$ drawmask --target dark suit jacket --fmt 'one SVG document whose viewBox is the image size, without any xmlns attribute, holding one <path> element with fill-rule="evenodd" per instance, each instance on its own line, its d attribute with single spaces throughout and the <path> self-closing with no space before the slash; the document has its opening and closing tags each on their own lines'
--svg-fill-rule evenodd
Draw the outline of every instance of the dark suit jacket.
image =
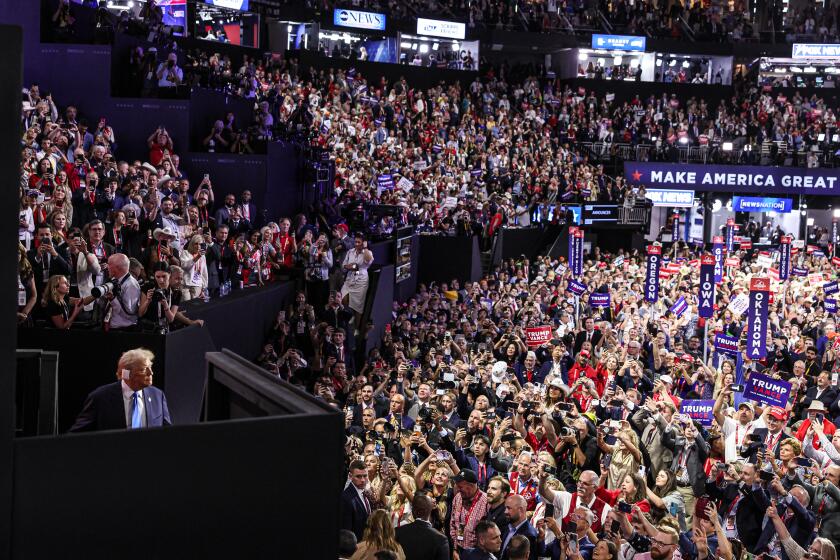
<svg viewBox="0 0 840 560">
<path fill-rule="evenodd" d="M 208 276 L 208 288 L 211 290 L 218 290 L 221 284 L 230 279 L 230 269 L 235 259 L 233 251 L 228 245 L 223 246 L 215 243 L 206 250 L 206 260 Z"/>
<path fill-rule="evenodd" d="M 413 523 L 395 528 L 396 541 L 401 545 L 407 560 L 448 560 L 450 556 L 449 543 L 447 538 L 441 533 L 433 528 L 429 522 L 415 520 Z"/>
<path fill-rule="evenodd" d="M 490 554 L 478 548 L 466 548 L 459 556 L 460 560 L 488 560 L 491 558 Z M 493 556 L 493 558 L 498 558 L 498 556 Z"/>
<path fill-rule="evenodd" d="M 353 406 L 352 413 L 353 411 L 353 416 L 352 425 L 358 426 L 362 426 L 362 413 L 363 411 L 361 402 Z M 376 419 L 382 417 L 387 411 L 387 406 L 375 401 L 374 400 L 373 407 Z"/>
<path fill-rule="evenodd" d="M 357 540 L 361 541 L 368 517 L 367 511 L 355 487 L 351 483 L 343 491 L 341 497 L 341 524 L 340 528 L 352 531 L 356 536 Z"/>
<path fill-rule="evenodd" d="M 79 414 L 74 424 L 69 431 L 78 432 L 120 429 L 127 429 L 126 416 L 121 382 L 117 382 L 99 387 L 89 394 L 82 410 Z M 146 418 L 147 427 L 158 427 L 166 425 L 172 425 L 164 393 L 155 387 L 151 386 L 143 389 L 144 407 Z"/>
<path fill-rule="evenodd" d="M 583 343 L 586 339 L 586 331 L 582 331 L 576 334 L 574 344 L 574 352 L 573 359 L 580 352 Z M 593 333 L 590 341 L 593 347 L 601 340 L 602 334 L 599 330 L 595 330 Z"/>
<path fill-rule="evenodd" d="M 529 560 L 537 560 L 537 545 L 538 531 L 529 521 L 519 527 L 516 531 L 514 535 L 522 535 L 529 539 L 530 547 Z M 508 550 L 504 547 L 500 556 L 501 560 L 508 560 L 509 558 Z M 503 534 L 502 537 L 503 546 L 507 538 L 507 534 Z"/>
<path fill-rule="evenodd" d="M 43 280 L 44 264 L 38 256 L 38 252 L 34 247 L 26 254 L 32 267 L 39 300 L 45 285 Z M 58 275 L 69 275 L 71 271 L 71 266 L 65 256 L 56 247 L 57 257 L 49 256 L 49 276 Z"/>
<path fill-rule="evenodd" d="M 791 497 L 790 504 L 784 505 L 780 503 L 777 507 L 779 517 L 783 519 L 790 507 L 793 511 L 793 516 L 785 523 L 794 541 L 798 543 L 802 543 L 801 546 L 806 547 L 812 539 L 816 521 L 814 513 L 809 510 L 804 508 L 796 499 Z M 761 533 L 756 546 L 756 551 L 765 552 L 768 544 L 772 538 L 776 533 L 775 527 L 772 522 L 768 522 Z M 783 549 L 782 554 L 782 560 L 789 560 Z"/>
<path fill-rule="evenodd" d="M 831 386 L 830 386 L 823 391 L 818 400 L 824 404 L 826 411 L 826 416 L 831 416 L 830 409 L 837 399 L 838 395 L 837 389 Z M 803 419 L 807 417 L 807 409 L 815 399 L 818 388 L 815 386 L 808 389 L 805 393 L 802 403 L 802 417 Z"/>
</svg>

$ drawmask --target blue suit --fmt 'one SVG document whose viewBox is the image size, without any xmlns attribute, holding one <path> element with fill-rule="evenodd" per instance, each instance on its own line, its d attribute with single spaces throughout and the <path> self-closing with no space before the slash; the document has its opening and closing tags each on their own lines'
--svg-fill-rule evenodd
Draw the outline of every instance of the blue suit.
<svg viewBox="0 0 840 560">
<path fill-rule="evenodd" d="M 70 432 L 79 432 L 124 429 L 128 427 L 126 419 L 125 407 L 122 390 L 122 383 L 118 381 L 107 385 L 101 386 L 90 393 Z M 143 389 L 144 409 L 146 420 L 146 427 L 158 427 L 166 425 L 172 425 L 165 396 L 163 392 L 155 387 L 150 386 Z"/>
<path fill-rule="evenodd" d="M 524 536 L 529 540 L 530 544 L 529 560 L 537 560 L 538 554 L 538 530 L 527 520 L 516 529 L 512 536 L 520 535 Z M 499 556 L 502 560 L 509 560 L 509 540 L 506 535 L 502 535 L 502 549 Z M 508 532 L 512 531 L 514 526 L 512 523 L 509 527 Z"/>
<path fill-rule="evenodd" d="M 816 518 L 813 512 L 805 508 L 792 496 L 788 494 L 788 504 L 778 503 L 777 510 L 779 517 L 784 520 L 787 512 L 792 509 L 793 514 L 785 523 L 793 540 L 805 548 L 809 545 L 815 536 L 814 531 L 816 524 Z M 756 544 L 755 549 L 757 553 L 767 551 L 767 546 L 776 532 L 774 524 L 768 519 Z M 782 548 L 782 560 L 789 560 L 787 555 Z"/>
</svg>

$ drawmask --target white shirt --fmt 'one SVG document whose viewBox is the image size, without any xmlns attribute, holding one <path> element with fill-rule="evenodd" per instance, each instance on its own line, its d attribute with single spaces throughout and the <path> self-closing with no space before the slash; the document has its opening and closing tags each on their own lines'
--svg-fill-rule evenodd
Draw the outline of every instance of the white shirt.
<svg viewBox="0 0 840 560">
<path fill-rule="evenodd" d="M 130 428 L 132 423 L 131 421 L 132 413 L 131 409 L 134 391 L 123 380 L 121 382 L 126 419 L 126 427 Z M 139 408 L 140 412 L 141 427 L 146 427 L 147 423 L 145 411 L 144 397 L 143 390 L 138 391 L 137 406 Z"/>
<path fill-rule="evenodd" d="M 762 427 L 757 425 L 755 420 L 745 425 L 740 424 L 730 417 L 725 417 L 722 432 L 725 442 L 725 458 L 726 462 L 731 462 L 737 460 L 740 456 L 738 452 L 738 447 L 744 443 L 747 434 L 752 432 L 757 427 Z"/>
<path fill-rule="evenodd" d="M 113 281 L 121 284 L 121 293 L 111 301 L 111 309 L 110 326 L 113 328 L 123 328 L 135 325 L 138 320 L 137 314 L 141 290 L 139 284 L 130 274 L 126 274 L 122 279 Z"/>
</svg>

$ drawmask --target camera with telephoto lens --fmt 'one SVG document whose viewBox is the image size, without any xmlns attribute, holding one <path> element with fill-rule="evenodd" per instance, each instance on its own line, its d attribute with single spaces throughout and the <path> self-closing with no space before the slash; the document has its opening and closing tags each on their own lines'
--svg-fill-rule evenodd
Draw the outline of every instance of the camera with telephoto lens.
<svg viewBox="0 0 840 560">
<path fill-rule="evenodd" d="M 91 289 L 91 295 L 97 299 L 109 293 L 113 294 L 114 296 L 118 296 L 120 293 L 120 284 L 113 282 L 107 282 L 99 286 L 96 286 Z"/>
<path fill-rule="evenodd" d="M 560 431 L 561 438 L 562 437 L 576 436 L 576 430 L 570 427 L 562 427 Z"/>
<path fill-rule="evenodd" d="M 425 423 L 429 423 L 433 422 L 432 417 L 432 409 L 427 406 L 421 406 L 418 411 L 418 417 L 417 417 L 419 421 Z"/>
</svg>

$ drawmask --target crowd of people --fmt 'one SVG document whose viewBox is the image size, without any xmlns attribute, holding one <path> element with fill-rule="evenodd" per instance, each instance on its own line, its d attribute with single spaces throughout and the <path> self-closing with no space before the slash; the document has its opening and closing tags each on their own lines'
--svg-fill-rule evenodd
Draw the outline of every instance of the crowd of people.
<svg viewBox="0 0 840 560">
<path fill-rule="evenodd" d="M 577 300 L 569 290 L 570 270 L 547 257 L 505 262 L 480 281 L 420 285 L 417 295 L 395 307 L 382 344 L 361 359 L 346 335 L 346 314 L 338 293 L 324 307 L 312 308 L 302 294 L 277 322 L 259 362 L 282 378 L 300 385 L 345 412 L 347 482 L 342 497 L 342 553 L 348 558 L 504 558 L 629 559 L 649 553 L 654 560 L 724 558 L 835 559 L 840 530 L 840 402 L 837 383 L 840 361 L 835 321 L 819 283 L 794 276 L 770 307 L 767 356 L 752 361 L 745 352 L 746 319 L 729 305 L 748 290 L 749 279 L 766 274 L 752 251 L 735 254 L 742 262 L 718 285 L 715 315 L 709 319 L 698 318 L 698 256 L 682 245 L 672 261 L 679 271 L 661 280 L 658 302 L 643 299 L 644 256 L 636 252 L 605 255 L 596 247 L 587 255 L 581 280 L 588 290 Z M 742 398 L 743 384 L 758 373 L 790 382 L 795 389 L 782 407 Z M 801 253 L 793 264 L 832 279 L 835 272 L 828 259 Z M 711 422 L 702 422 L 682 409 L 699 398 L 714 402 Z M 720 350 L 713 341 L 717 332 L 740 339 L 739 351 Z M 527 329 L 549 324 L 552 339 L 530 344 Z M 589 293 L 610 293 L 609 307 L 590 307 Z M 684 297 L 687 311 L 677 315 L 672 306 Z"/>
</svg>

